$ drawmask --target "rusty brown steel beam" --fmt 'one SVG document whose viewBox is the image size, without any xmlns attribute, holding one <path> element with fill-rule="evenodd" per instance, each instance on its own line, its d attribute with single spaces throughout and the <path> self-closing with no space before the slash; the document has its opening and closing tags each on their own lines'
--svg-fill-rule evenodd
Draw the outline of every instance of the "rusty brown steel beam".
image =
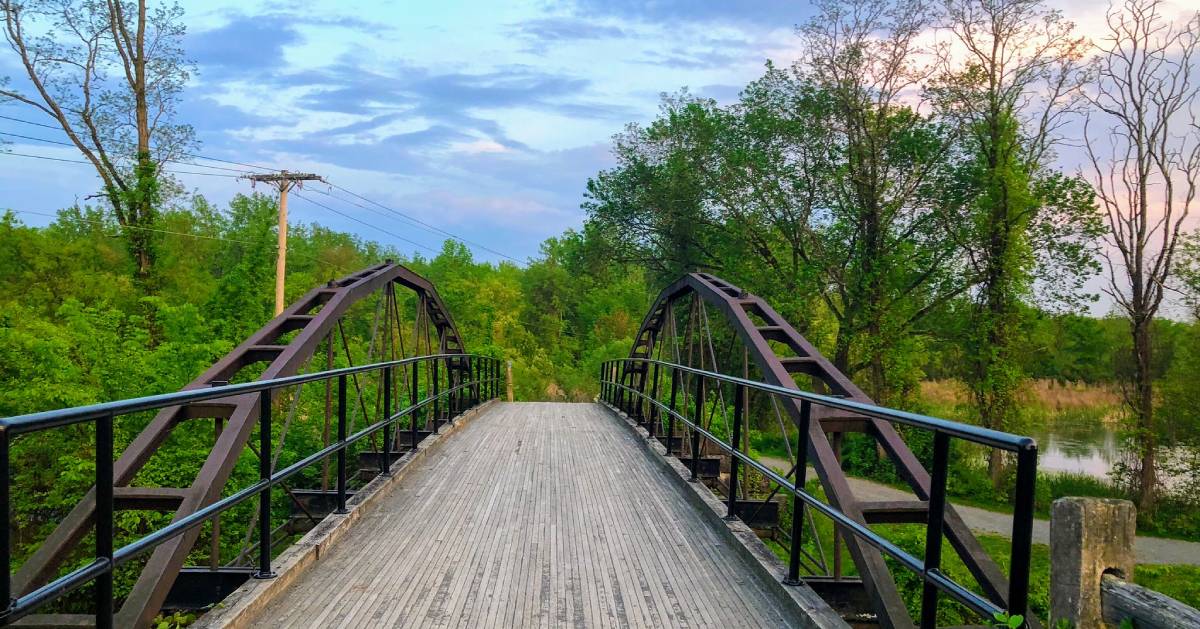
<svg viewBox="0 0 1200 629">
<path fill-rule="evenodd" d="M 269 362 L 257 379 L 269 379 L 292 375 L 308 361 L 347 310 L 358 301 L 393 284 L 399 284 L 417 293 L 436 328 L 442 353 L 463 353 L 464 345 L 443 300 L 429 281 L 405 267 L 388 261 L 312 289 L 183 388 L 187 390 L 212 386 L 216 382 L 227 382 L 241 370 L 259 362 Z M 193 513 L 218 499 L 257 422 L 260 394 L 247 394 L 185 407 L 162 408 L 114 463 L 114 486 L 126 489 L 179 423 L 192 419 L 213 417 L 227 420 L 190 488 L 158 490 L 173 495 L 174 521 Z M 117 627 L 149 627 L 201 532 L 196 528 L 155 548 L 116 618 Z M 95 491 L 93 487 L 13 576 L 13 591 L 21 595 L 51 580 L 90 530 L 95 509 Z M 285 344 L 277 344 L 278 339 L 291 331 L 297 334 Z"/>
<path fill-rule="evenodd" d="M 762 299 L 707 273 L 691 273 L 681 278 L 662 291 L 643 320 L 629 357 L 650 357 L 667 318 L 672 316 L 672 304 L 692 294 L 720 310 L 742 341 L 767 383 L 798 390 L 795 375 L 810 376 L 824 385 L 832 395 L 871 405 L 873 401 Z M 834 409 L 816 407 L 809 431 L 809 456 L 830 504 L 860 523 L 867 524 L 863 504 L 851 490 L 829 435 L 850 428 L 860 429 L 877 440 L 919 500 L 929 500 L 930 477 L 891 423 L 880 419 L 858 416 Z M 882 627 L 906 628 L 914 625 L 881 552 L 850 534 L 843 538 L 862 579 L 862 583 Z M 979 583 L 988 598 L 1002 604 L 1007 597 L 1008 581 L 991 559 L 951 505 L 945 505 L 945 536 Z M 795 425 L 800 426 L 801 400 L 789 399 L 781 402 Z M 629 385 L 645 394 L 646 368 L 629 374 Z M 781 357 L 772 349 L 771 342 L 784 344 L 796 355 Z"/>
</svg>

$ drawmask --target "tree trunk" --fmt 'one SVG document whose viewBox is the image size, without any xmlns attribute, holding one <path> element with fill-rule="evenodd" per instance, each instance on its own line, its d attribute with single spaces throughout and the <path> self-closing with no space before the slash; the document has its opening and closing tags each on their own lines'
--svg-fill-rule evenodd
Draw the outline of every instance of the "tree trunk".
<svg viewBox="0 0 1200 629">
<path fill-rule="evenodd" d="M 834 365 L 837 369 L 848 377 L 853 377 L 849 372 L 850 358 L 850 343 L 851 335 L 848 329 L 851 322 L 848 317 L 838 321 L 838 329 L 835 340 L 835 350 L 833 358 Z"/>
<path fill-rule="evenodd" d="M 1019 281 L 1016 269 L 1018 261 L 1014 259 L 1014 240 L 1017 236 L 1012 226 L 1011 216 L 1014 211 L 1004 175 L 995 172 L 1001 159 L 989 155 L 989 167 L 997 178 L 992 185 L 997 186 L 998 195 L 989 213 L 987 224 L 987 248 L 979 318 L 982 330 L 977 330 L 979 362 L 976 372 L 977 401 L 982 425 L 993 430 L 1009 430 L 1015 407 L 1014 393 L 1020 377 L 1015 371 L 1011 358 L 1016 329 L 1017 306 L 1014 296 L 1015 285 Z M 988 459 L 988 472 L 994 488 L 1001 489 L 1003 485 L 1005 460 L 1004 452 L 991 448 Z M 997 151 L 1003 141 L 997 130 L 992 139 Z"/>
<path fill-rule="evenodd" d="M 1137 425 L 1138 445 L 1141 468 L 1139 474 L 1139 511 L 1143 513 L 1152 513 L 1155 507 L 1157 483 L 1155 448 L 1156 442 L 1153 410 L 1153 386 L 1151 368 L 1152 349 L 1151 344 L 1151 322 L 1149 317 L 1137 319 L 1134 324 L 1133 335 L 1135 362 L 1134 392 L 1131 400 Z"/>
</svg>

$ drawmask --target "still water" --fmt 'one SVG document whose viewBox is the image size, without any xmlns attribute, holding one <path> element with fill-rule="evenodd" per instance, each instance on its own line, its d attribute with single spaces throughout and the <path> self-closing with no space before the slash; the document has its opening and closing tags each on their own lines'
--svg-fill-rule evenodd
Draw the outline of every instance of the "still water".
<svg viewBox="0 0 1200 629">
<path fill-rule="evenodd" d="M 1122 441 L 1116 426 L 1095 421 L 1077 422 L 1058 421 L 1034 430 L 1031 435 L 1037 440 L 1039 448 L 1038 471 L 1043 472 L 1072 472 L 1112 481 L 1109 473 L 1122 456 L 1120 449 Z M 1178 465 L 1184 461 L 1188 455 L 1185 449 L 1165 447 L 1158 450 L 1159 478 L 1165 487 L 1178 489 L 1192 479 Z M 1170 467 L 1177 467 L 1175 472 L 1170 471 Z"/>
<path fill-rule="evenodd" d="M 1037 440 L 1039 449 L 1038 469 L 1043 471 L 1080 473 L 1107 480 L 1109 472 L 1120 457 L 1119 450 L 1120 440 L 1115 427 L 1101 422 L 1085 422 L 1057 422 L 1032 430 L 1032 436 Z"/>
</svg>

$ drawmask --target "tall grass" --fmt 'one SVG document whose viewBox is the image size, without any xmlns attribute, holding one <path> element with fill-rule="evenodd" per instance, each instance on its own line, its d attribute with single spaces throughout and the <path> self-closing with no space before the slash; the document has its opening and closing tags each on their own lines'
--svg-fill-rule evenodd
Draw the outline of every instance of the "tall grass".
<svg viewBox="0 0 1200 629">
<path fill-rule="evenodd" d="M 1117 417 L 1112 413 L 1120 407 L 1120 394 L 1111 387 L 1042 379 L 1030 381 L 1018 395 L 1022 409 L 1035 410 L 1050 416 L 1077 411 L 1091 411 L 1102 410 L 1105 417 Z M 922 401 L 933 409 L 935 414 L 946 413 L 946 418 L 963 420 L 967 419 L 969 403 L 969 393 L 964 383 L 958 380 L 930 380 L 921 382 L 920 393 Z"/>
</svg>

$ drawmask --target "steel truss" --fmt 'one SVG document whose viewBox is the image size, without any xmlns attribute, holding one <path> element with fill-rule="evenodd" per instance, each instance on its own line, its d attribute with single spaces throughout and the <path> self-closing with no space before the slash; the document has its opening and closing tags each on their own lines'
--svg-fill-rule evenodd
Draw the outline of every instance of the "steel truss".
<svg viewBox="0 0 1200 629">
<path fill-rule="evenodd" d="M 113 468 L 114 500 L 117 509 L 171 512 L 175 522 L 218 500 L 253 432 L 268 391 L 161 409 L 118 458 Z M 387 299 L 388 348 L 395 357 L 391 321 L 399 322 L 393 286 L 399 285 L 414 292 L 419 302 L 414 324 L 414 351 L 431 350 L 430 333 L 437 334 L 438 354 L 464 354 L 464 344 L 444 302 L 429 281 L 405 267 L 389 261 L 312 289 L 182 389 L 191 390 L 229 383 L 245 369 L 267 363 L 257 380 L 267 380 L 293 375 L 313 357 L 324 340 L 327 344 L 327 364 L 332 365 L 334 340 L 338 335 L 346 343 L 340 321 L 351 307 L 378 292 Z M 201 532 L 198 527 L 155 547 L 114 621 L 118 627 L 148 627 L 158 613 Z M 139 471 L 150 461 L 178 425 L 198 419 L 213 420 L 218 429 L 214 442 L 191 486 L 178 488 L 138 487 L 132 485 Z M 92 488 L 12 577 L 13 594 L 25 594 L 52 580 L 92 529 L 96 510 L 96 488 Z M 469 360 L 445 359 L 447 391 L 468 380 Z M 47 617 L 31 616 L 24 622 L 43 625 L 74 621 L 72 616 L 59 615 Z M 412 422 L 412 437 L 417 438 L 416 418 Z M 435 389 L 438 377 L 436 364 L 432 375 Z M 356 383 L 365 420 L 367 412 Z M 415 372 L 411 380 L 415 394 L 417 380 Z M 433 414 L 434 430 L 441 415 Z M 385 461 L 392 448 L 387 447 L 382 457 Z M 426 347 L 421 347 L 422 331 Z"/>
<path fill-rule="evenodd" d="M 699 368 L 705 369 L 704 339 L 692 339 L 704 327 L 710 331 L 708 353 L 715 371 L 716 354 L 711 347 L 711 332 L 702 305 L 709 304 L 725 316 L 767 384 L 799 390 L 796 377 L 811 377 L 812 390 L 870 405 L 874 402 L 803 337 L 764 300 L 710 274 L 692 272 L 661 291 L 642 323 L 630 354 L 630 359 L 653 359 L 656 348 L 662 354 L 666 336 L 674 345 L 677 334 L 676 304 L 691 302 L 686 333 L 688 355 L 685 363 L 677 347 L 672 347 L 673 356 L 663 359 L 694 367 L 695 346 L 699 348 Z M 927 523 L 929 513 L 931 477 L 890 422 L 818 405 L 810 410 L 807 459 L 814 467 L 829 504 L 861 524 Z M 917 500 L 897 502 L 868 502 L 855 497 L 839 461 L 843 434 L 860 433 L 873 437 L 913 492 Z M 854 535 L 835 535 L 833 580 L 842 581 L 838 545 L 845 543 L 861 578 L 861 585 L 881 626 L 902 628 L 915 626 L 881 552 Z M 952 506 L 945 504 L 943 531 L 953 548 L 979 584 L 985 597 L 1004 607 L 1009 592 L 1008 581 Z M 622 386 L 655 397 L 658 391 L 647 391 L 648 383 L 658 386 L 657 364 L 626 362 L 617 375 Z M 651 409 L 647 419 L 641 400 L 617 390 L 618 405 L 628 409 L 636 419 L 657 422 L 657 409 Z M 803 426 L 801 400 L 785 399 L 779 402 L 796 427 Z M 817 590 L 829 592 L 843 586 L 822 575 L 807 578 Z M 700 378 L 693 396 L 702 402 L 708 398 Z M 693 387 L 682 381 L 678 386 L 684 400 Z M 666 437 L 667 448 L 674 452 L 674 428 Z M 820 560 L 808 558 L 824 569 L 824 552 Z M 691 452 L 691 461 L 699 461 L 701 452 Z M 701 447 L 693 434 L 691 448 Z"/>
</svg>

